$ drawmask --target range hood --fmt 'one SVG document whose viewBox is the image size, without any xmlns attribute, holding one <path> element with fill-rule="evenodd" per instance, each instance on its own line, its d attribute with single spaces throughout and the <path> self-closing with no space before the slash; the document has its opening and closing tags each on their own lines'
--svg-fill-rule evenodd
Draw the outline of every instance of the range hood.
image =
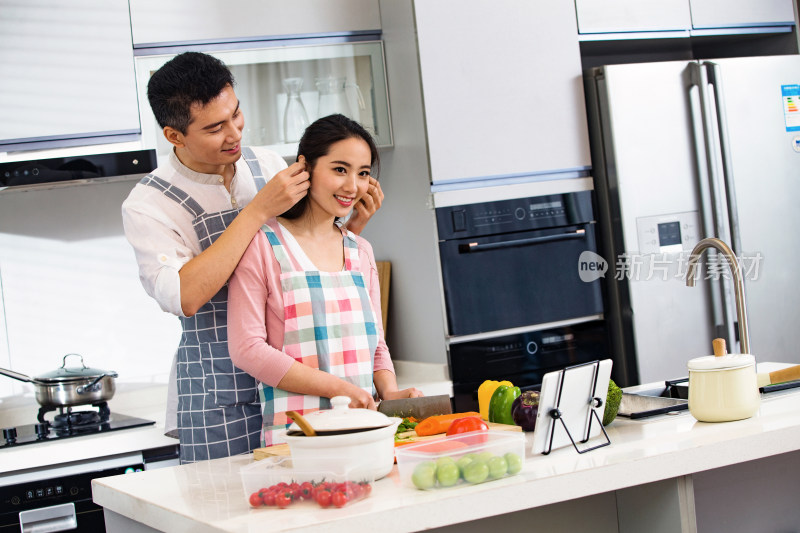
<svg viewBox="0 0 800 533">
<path fill-rule="evenodd" d="M 118 179 L 128 179 L 148 173 L 155 169 L 157 163 L 155 149 L 111 153 L 69 156 L 55 158 L 8 162 L 0 162 L 0 191 L 45 188 L 67 185 L 75 185 L 100 181 L 108 181 Z"/>
</svg>

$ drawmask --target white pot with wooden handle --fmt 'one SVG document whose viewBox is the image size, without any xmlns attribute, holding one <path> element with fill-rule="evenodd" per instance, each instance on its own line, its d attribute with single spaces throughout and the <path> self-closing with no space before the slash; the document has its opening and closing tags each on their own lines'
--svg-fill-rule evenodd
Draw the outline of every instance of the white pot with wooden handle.
<svg viewBox="0 0 800 533">
<path fill-rule="evenodd" d="M 697 420 L 705 422 L 721 422 L 745 419 L 755 415 L 760 405 L 759 388 L 770 384 L 800 379 L 800 364 L 770 373 L 756 373 L 755 357 L 750 354 L 727 354 L 724 339 L 713 339 L 714 355 L 695 358 L 689 361 L 689 411 Z"/>
<path fill-rule="evenodd" d="M 760 404 L 760 397 L 754 356 L 750 354 L 726 354 L 725 341 L 721 339 L 714 339 L 714 355 L 695 358 L 688 362 L 689 378 L 689 397 L 688 404 L 690 413 L 700 422 L 724 422 L 749 418 L 757 412 Z"/>
</svg>

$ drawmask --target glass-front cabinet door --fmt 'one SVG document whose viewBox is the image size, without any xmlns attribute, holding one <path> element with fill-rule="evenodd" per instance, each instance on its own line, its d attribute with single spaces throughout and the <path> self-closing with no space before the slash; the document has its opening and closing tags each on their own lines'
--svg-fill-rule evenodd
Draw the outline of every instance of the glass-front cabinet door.
<svg viewBox="0 0 800 533">
<path fill-rule="evenodd" d="M 335 113 L 342 113 L 359 122 L 373 134 L 379 147 L 392 146 L 392 137 L 382 41 L 304 46 L 259 48 L 248 42 L 248 49 L 204 51 L 220 59 L 229 66 L 236 80 L 235 88 L 245 119 L 242 144 L 246 146 L 265 146 L 292 160 L 296 154 L 297 143 L 305 127 L 319 117 Z M 142 140 L 145 148 L 156 148 L 160 164 L 171 148 L 156 122 L 147 100 L 147 84 L 153 72 L 177 54 L 171 53 L 139 56 L 135 59 L 142 129 Z"/>
</svg>

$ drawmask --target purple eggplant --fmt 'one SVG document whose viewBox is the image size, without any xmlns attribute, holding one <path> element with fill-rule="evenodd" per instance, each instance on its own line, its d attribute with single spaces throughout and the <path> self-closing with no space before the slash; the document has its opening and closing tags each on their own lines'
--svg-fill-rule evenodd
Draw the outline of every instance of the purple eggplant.
<svg viewBox="0 0 800 533">
<path fill-rule="evenodd" d="M 525 431 L 533 431 L 535 427 L 539 406 L 539 391 L 525 391 L 518 397 L 514 401 L 512 405 L 511 412 L 514 423 L 519 426 Z"/>
</svg>

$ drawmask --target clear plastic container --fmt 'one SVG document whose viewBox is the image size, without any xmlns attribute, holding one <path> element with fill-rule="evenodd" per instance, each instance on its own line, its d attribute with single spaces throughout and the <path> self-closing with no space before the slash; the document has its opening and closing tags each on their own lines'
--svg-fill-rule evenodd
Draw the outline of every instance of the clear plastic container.
<svg viewBox="0 0 800 533">
<path fill-rule="evenodd" d="M 368 496 L 371 492 L 374 481 L 371 465 L 367 463 L 352 467 L 337 466 L 337 461 L 331 461 L 331 468 L 324 470 L 307 470 L 294 466 L 291 457 L 270 457 L 244 466 L 240 471 L 245 497 L 251 507 L 276 509 L 300 506 L 313 506 L 325 508 L 343 507 Z"/>
<path fill-rule="evenodd" d="M 474 484 L 499 479 L 518 474 L 524 465 L 525 451 L 525 438 L 523 432 L 495 431 L 488 430 L 459 434 L 430 441 L 398 447 L 395 451 L 400 477 L 405 486 L 424 490 L 444 488 L 466 484 Z"/>
</svg>

